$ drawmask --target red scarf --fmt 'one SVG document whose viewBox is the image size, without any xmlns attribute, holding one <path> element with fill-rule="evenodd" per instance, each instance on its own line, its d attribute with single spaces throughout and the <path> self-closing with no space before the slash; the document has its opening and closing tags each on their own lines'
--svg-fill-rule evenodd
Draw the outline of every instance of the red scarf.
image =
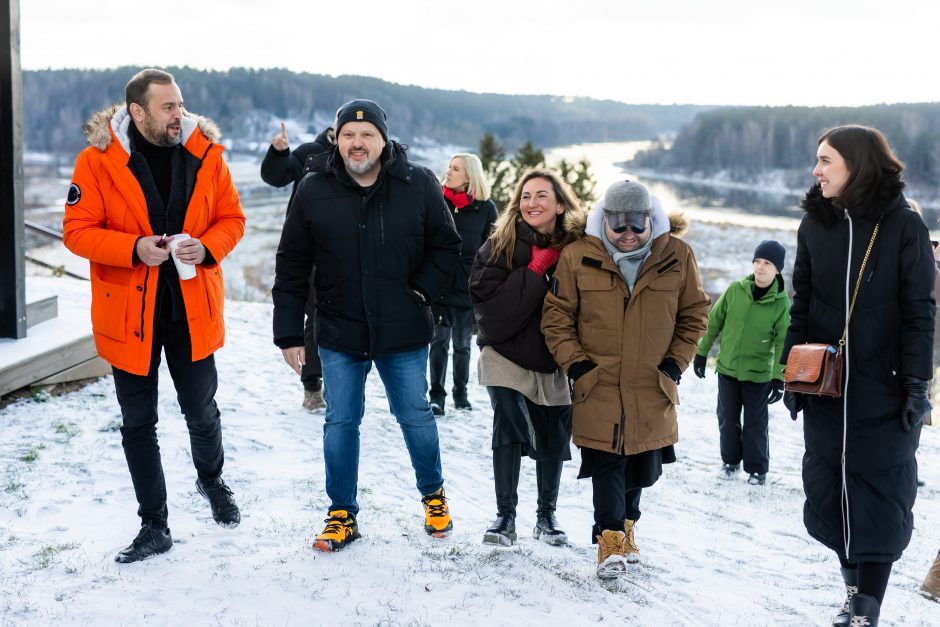
<svg viewBox="0 0 940 627">
<path fill-rule="evenodd" d="M 443 193 L 445 197 L 450 200 L 457 210 L 459 210 L 473 203 L 473 198 L 465 191 L 456 191 L 446 186 L 443 186 Z"/>
</svg>

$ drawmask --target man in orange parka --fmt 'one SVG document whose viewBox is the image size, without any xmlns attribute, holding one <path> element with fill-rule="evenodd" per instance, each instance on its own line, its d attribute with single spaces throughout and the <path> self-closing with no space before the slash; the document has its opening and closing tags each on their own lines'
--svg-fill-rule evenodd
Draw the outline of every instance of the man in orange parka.
<svg viewBox="0 0 940 627">
<path fill-rule="evenodd" d="M 90 260 L 92 296 L 91 315 L 97 352 L 112 365 L 116 392 L 123 416 L 122 444 L 136 494 L 142 526 L 132 544 L 117 554 L 116 562 L 131 563 L 169 550 L 173 543 L 167 523 L 166 489 L 156 432 L 158 367 L 163 350 L 189 431 L 198 492 L 208 500 L 216 523 L 233 528 L 241 519 L 231 491 L 222 479 L 223 457 L 220 416 L 215 400 L 217 377 L 213 354 L 224 343 L 222 260 L 243 236 L 245 218 L 218 140 L 219 130 L 211 121 L 185 112 L 181 93 L 171 74 L 150 68 L 133 76 L 125 88 L 126 103 L 95 114 L 84 127 L 90 146 L 79 154 L 67 198 L 64 221 L 64 243 L 71 251 Z M 196 268 L 195 278 L 182 280 L 170 255 Z M 170 252 L 171 235 L 185 233 L 191 236 Z"/>
</svg>

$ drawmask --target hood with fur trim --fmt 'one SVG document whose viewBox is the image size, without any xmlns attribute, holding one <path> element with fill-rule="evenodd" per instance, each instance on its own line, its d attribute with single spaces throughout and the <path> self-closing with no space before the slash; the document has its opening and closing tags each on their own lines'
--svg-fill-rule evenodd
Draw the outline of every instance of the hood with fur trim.
<svg viewBox="0 0 940 627">
<path fill-rule="evenodd" d="M 681 212 L 674 212 L 667 214 L 658 197 L 651 195 L 651 217 L 652 235 L 654 239 L 664 234 L 669 233 L 680 238 L 688 229 L 688 221 Z M 586 234 L 604 239 L 603 224 L 604 201 L 602 197 L 588 215 L 585 230 Z"/>
<path fill-rule="evenodd" d="M 858 206 L 850 208 L 850 212 L 853 218 L 868 217 L 875 219 L 893 209 L 897 204 L 897 200 L 906 185 L 900 180 L 896 182 L 883 181 L 881 185 L 873 190 Z M 801 206 L 806 213 L 816 218 L 825 226 L 830 227 L 837 223 L 843 217 L 843 208 L 829 198 L 825 198 L 822 194 L 818 181 L 810 188 L 801 202 Z"/>
<path fill-rule="evenodd" d="M 125 103 L 117 103 L 92 115 L 83 127 L 88 143 L 102 152 L 106 152 L 112 141 L 112 131 L 125 151 L 130 155 L 129 126 L 132 119 L 127 110 Z M 218 126 L 211 119 L 188 112 L 184 108 L 181 122 L 182 128 L 181 145 L 185 145 L 188 140 L 197 127 L 210 142 L 217 143 L 222 135 Z"/>
</svg>

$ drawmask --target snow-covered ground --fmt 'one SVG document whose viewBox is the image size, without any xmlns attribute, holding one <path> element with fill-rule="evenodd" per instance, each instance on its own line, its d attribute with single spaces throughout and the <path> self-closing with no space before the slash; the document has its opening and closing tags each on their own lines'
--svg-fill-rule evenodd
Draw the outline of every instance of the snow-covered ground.
<svg viewBox="0 0 940 627">
<path fill-rule="evenodd" d="M 607 584 L 594 577 L 595 549 L 588 538 L 592 518 L 590 482 L 576 480 L 578 453 L 565 467 L 557 517 L 572 539 L 569 547 L 549 547 L 524 534 L 516 548 L 495 549 L 481 545 L 482 534 L 495 513 L 489 445 L 492 418 L 485 389 L 471 379 L 472 412 L 449 411 L 438 421 L 447 491 L 455 523 L 455 534 L 444 540 L 429 539 L 422 529 L 422 509 L 402 439 L 376 374 L 370 374 L 362 433 L 360 540 L 338 554 L 317 553 L 309 547 L 322 526 L 326 508 L 321 444 L 322 415 L 301 410 L 301 387 L 270 341 L 271 309 L 266 303 L 227 302 L 227 346 L 217 354 L 228 480 L 243 511 L 242 525 L 230 531 L 213 524 L 207 504 L 196 494 L 187 434 L 165 365 L 161 373 L 160 432 L 175 547 L 168 554 L 128 566 L 112 561 L 137 531 L 136 503 L 120 444 L 120 415 L 110 376 L 61 397 L 40 393 L 0 408 L 0 625 L 82 624 L 87 625 L 473 625 L 825 625 L 844 597 L 835 556 L 807 537 L 802 524 L 801 423 L 791 422 L 780 403 L 771 407 L 771 470 L 765 487 L 748 486 L 743 476 L 730 483 L 715 478 L 719 464 L 714 372 L 702 382 L 687 372 L 681 386 L 679 459 L 644 496 L 637 537 L 642 559 L 622 580 Z M 917 526 L 911 545 L 895 567 L 883 611 L 883 625 L 940 625 L 940 606 L 916 592 L 940 545 L 936 524 L 940 519 L 940 436 L 936 427 L 924 429 L 919 456 L 924 487 L 915 506 Z M 535 464 L 525 459 L 520 486 L 519 526 L 525 530 L 535 523 Z M 58 284 L 60 293 L 88 287 L 68 279 L 43 279 Z"/>
</svg>

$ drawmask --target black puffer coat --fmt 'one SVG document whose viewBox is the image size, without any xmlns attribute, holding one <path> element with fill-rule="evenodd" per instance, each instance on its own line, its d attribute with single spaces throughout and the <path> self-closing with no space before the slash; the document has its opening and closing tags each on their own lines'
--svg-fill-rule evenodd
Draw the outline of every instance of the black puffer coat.
<svg viewBox="0 0 940 627">
<path fill-rule="evenodd" d="M 462 241 L 459 261 L 453 272 L 447 285 L 437 302 L 449 306 L 467 308 L 472 307 L 468 286 L 471 269 L 476 253 L 486 241 L 498 216 L 497 208 L 491 200 L 478 200 L 457 211 L 450 200 L 445 198 L 453 216 L 456 227 Z"/>
<path fill-rule="evenodd" d="M 543 249 L 548 246 L 548 237 L 536 232 L 520 219 L 516 224 L 516 238 L 513 251 L 511 268 L 506 267 L 503 259 L 491 260 L 492 240 L 488 240 L 477 252 L 470 275 L 469 289 L 477 326 L 479 346 L 492 346 L 499 354 L 524 368 L 534 371 L 548 373 L 554 372 L 558 367 L 546 344 L 541 329 L 542 306 L 555 266 L 551 267 L 543 277 L 526 267 L 531 260 L 531 247 L 534 242 Z"/>
<path fill-rule="evenodd" d="M 311 173 L 303 178 L 287 216 L 277 253 L 275 286 L 272 291 L 274 306 L 274 342 L 281 348 L 303 345 L 303 316 L 311 267 L 316 263 L 315 286 L 317 301 L 316 339 L 319 346 L 369 359 L 392 353 L 417 349 L 431 341 L 433 327 L 430 309 L 412 290 L 416 289 L 431 301 L 441 293 L 458 258 L 460 241 L 437 180 L 428 169 L 408 162 L 401 147 L 390 140 L 382 154 L 383 167 L 376 183 L 366 191 L 347 174 L 337 148 L 313 158 Z"/>
<path fill-rule="evenodd" d="M 876 222 L 881 218 L 879 232 L 866 267 L 849 329 L 845 354 L 847 383 L 842 398 L 805 397 L 803 478 L 805 494 L 804 521 L 810 536 L 852 561 L 892 562 L 899 558 L 909 542 L 913 527 L 912 507 L 916 496 L 916 463 L 914 455 L 919 439 L 920 428 L 905 433 L 899 419 L 904 396 L 902 376 L 931 379 L 935 305 L 932 293 L 935 269 L 928 230 L 919 214 L 912 211 L 900 191 L 902 186 L 883 187 L 864 203 L 846 213 L 822 197 L 817 184 L 802 202 L 806 213 L 800 225 L 793 281 L 794 295 L 783 361 L 794 344 L 809 342 L 837 343 L 842 333 L 849 300 Z M 843 517 L 843 498 L 848 505 Z"/>
</svg>

